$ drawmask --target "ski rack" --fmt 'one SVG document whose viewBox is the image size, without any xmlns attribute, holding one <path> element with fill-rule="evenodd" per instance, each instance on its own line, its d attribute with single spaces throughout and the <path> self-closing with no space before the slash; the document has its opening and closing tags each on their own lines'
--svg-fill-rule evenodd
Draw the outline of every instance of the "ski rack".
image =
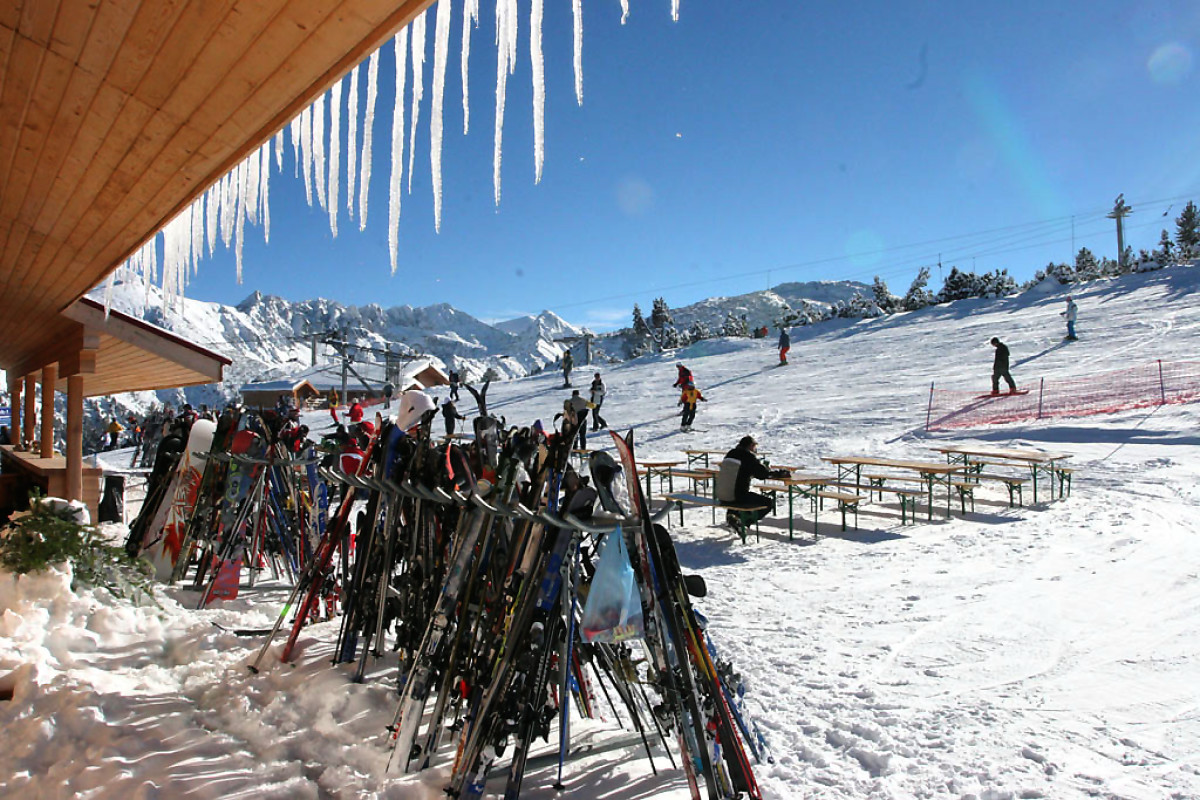
<svg viewBox="0 0 1200 800">
<path fill-rule="evenodd" d="M 571 513 L 560 515 L 546 510 L 532 511 L 519 501 L 510 506 L 502 506 L 489 502 L 486 497 L 473 491 L 465 493 L 460 489 L 447 490 L 441 487 L 430 488 L 407 479 L 399 484 L 389 479 L 381 480 L 372 476 L 350 475 L 334 468 L 319 467 L 318 471 L 326 480 L 362 489 L 402 495 L 443 505 L 472 506 L 497 515 L 600 535 L 612 533 L 619 527 L 640 524 L 639 519 L 600 513 L 592 520 L 584 520 Z M 676 500 L 651 514 L 651 523 L 661 522 L 680 505 Z"/>
</svg>

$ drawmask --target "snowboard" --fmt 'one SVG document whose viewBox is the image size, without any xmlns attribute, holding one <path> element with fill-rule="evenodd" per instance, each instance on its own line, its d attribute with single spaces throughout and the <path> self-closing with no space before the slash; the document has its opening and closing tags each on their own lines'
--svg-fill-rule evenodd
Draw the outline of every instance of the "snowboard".
<svg viewBox="0 0 1200 800">
<path fill-rule="evenodd" d="M 161 517 L 161 535 L 158 535 L 160 518 L 157 514 L 148 532 L 154 539 L 153 543 L 144 554 L 154 566 L 158 580 L 168 580 L 181 553 L 187 524 L 196 502 L 204 467 L 204 456 L 209 452 L 217 423 L 201 419 L 193 423 L 183 452 L 180 457 L 166 495 L 159 510 Z"/>
<path fill-rule="evenodd" d="M 1009 396 L 1024 395 L 1028 394 L 1030 390 L 1025 389 L 1015 391 L 983 394 L 976 396 L 976 399 L 991 399 Z"/>
<path fill-rule="evenodd" d="M 245 517 L 240 515 L 242 505 L 250 500 L 249 495 L 260 465 L 233 460 L 230 465 L 225 492 L 219 512 L 221 555 L 214 555 L 214 570 L 208 590 L 202 599 L 203 606 L 215 599 L 232 600 L 237 598 L 246 546 Z M 231 447 L 231 455 L 244 455 L 250 458 L 262 458 L 266 451 L 266 442 L 252 430 L 242 429 L 234 435 Z"/>
</svg>

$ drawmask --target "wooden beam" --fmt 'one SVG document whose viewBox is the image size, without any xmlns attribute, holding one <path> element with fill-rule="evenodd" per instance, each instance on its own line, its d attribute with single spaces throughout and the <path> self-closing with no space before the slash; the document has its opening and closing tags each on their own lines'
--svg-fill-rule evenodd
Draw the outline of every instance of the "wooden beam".
<svg viewBox="0 0 1200 800">
<path fill-rule="evenodd" d="M 21 449 L 27 449 L 32 446 L 35 432 L 35 423 L 36 377 L 31 373 L 25 373 L 24 381 L 25 385 L 24 398 L 25 403 Z"/>
<path fill-rule="evenodd" d="M 54 387 L 57 380 L 57 364 L 48 364 L 42 368 L 41 393 L 42 406 L 41 411 L 40 450 L 40 458 L 52 458 L 54 453 Z"/>
<path fill-rule="evenodd" d="M 66 500 L 83 500 L 83 465 L 82 438 L 83 416 L 83 389 L 84 379 L 82 375 L 76 374 L 68 378 L 66 418 L 67 423 L 66 436 Z"/>
<path fill-rule="evenodd" d="M 18 375 L 13 373 L 7 373 L 7 379 L 10 397 L 10 439 L 13 445 L 19 449 L 21 440 L 22 404 L 23 379 Z"/>
</svg>

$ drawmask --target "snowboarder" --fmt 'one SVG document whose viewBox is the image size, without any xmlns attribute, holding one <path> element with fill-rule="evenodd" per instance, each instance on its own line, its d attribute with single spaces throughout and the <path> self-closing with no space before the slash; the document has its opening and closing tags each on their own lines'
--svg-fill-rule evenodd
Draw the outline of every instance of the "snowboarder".
<svg viewBox="0 0 1200 800">
<path fill-rule="evenodd" d="M 716 489 L 716 495 L 719 502 L 753 509 L 742 513 L 732 509 L 727 511 L 726 522 L 744 538 L 744 529 L 749 522 L 757 522 L 773 511 L 775 503 L 765 496 L 750 491 L 750 481 L 771 478 L 784 478 L 790 476 L 787 469 L 771 470 L 757 458 L 757 441 L 751 436 L 744 436 L 732 450 L 727 453 L 719 465 Z"/>
<path fill-rule="evenodd" d="M 678 405 L 683 406 L 681 425 L 681 431 L 690 431 L 697 411 L 697 402 L 701 401 L 707 402 L 699 390 L 692 382 L 683 387 L 681 397 Z"/>
<path fill-rule="evenodd" d="M 779 353 L 779 361 L 780 365 L 787 365 L 787 355 L 790 348 L 790 337 L 786 328 L 781 327 L 778 345 Z"/>
<path fill-rule="evenodd" d="M 592 432 L 598 431 L 602 427 L 607 428 L 607 424 L 600 414 L 606 391 L 605 386 L 601 378 L 601 374 L 596 372 L 590 388 L 590 393 L 592 424 Z"/>
<path fill-rule="evenodd" d="M 689 386 L 694 386 L 694 380 L 691 371 L 681 362 L 677 362 L 678 373 L 676 382 L 672 386 L 676 388 L 685 388 Z"/>
<path fill-rule="evenodd" d="M 563 388 L 571 387 L 570 376 L 573 366 L 573 357 L 571 352 L 568 348 L 564 353 L 562 357 L 562 368 L 564 380 Z"/>
<path fill-rule="evenodd" d="M 1077 305 L 1071 296 L 1067 296 L 1066 301 L 1067 303 L 1066 310 L 1059 315 L 1066 317 L 1067 331 L 1066 340 L 1073 341 L 1077 339 L 1075 331 L 1075 324 L 1077 317 Z"/>
<path fill-rule="evenodd" d="M 466 418 L 459 413 L 452 399 L 448 397 L 443 403 L 441 407 L 441 411 L 445 424 L 447 437 L 453 436 L 455 432 L 456 420 L 466 420 Z"/>
<path fill-rule="evenodd" d="M 454 370 L 450 370 L 448 377 L 449 381 L 449 396 L 451 400 L 456 401 L 459 399 L 459 391 L 460 377 L 458 372 Z"/>
<path fill-rule="evenodd" d="M 992 395 L 999 395 L 999 381 L 1002 377 L 1009 386 L 1010 393 L 1016 393 L 1016 385 L 1010 373 L 1009 358 L 1009 348 L 994 336 L 990 341 L 995 350 L 992 378 Z"/>
</svg>

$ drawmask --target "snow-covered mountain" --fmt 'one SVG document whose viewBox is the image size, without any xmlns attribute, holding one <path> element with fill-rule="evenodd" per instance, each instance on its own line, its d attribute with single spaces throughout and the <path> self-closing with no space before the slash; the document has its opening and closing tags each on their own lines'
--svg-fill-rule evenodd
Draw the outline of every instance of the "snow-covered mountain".
<svg viewBox="0 0 1200 800">
<path fill-rule="evenodd" d="M 789 310 L 800 310 L 806 303 L 826 309 L 836 303 L 847 301 L 857 293 L 870 298 L 873 287 L 854 281 L 811 281 L 782 283 L 769 290 L 757 291 L 735 296 L 710 298 L 671 311 L 676 329 L 687 330 L 698 320 L 712 329 L 718 329 L 728 314 L 740 317 L 745 315 L 749 328 L 765 326 L 773 329 Z"/>
</svg>

